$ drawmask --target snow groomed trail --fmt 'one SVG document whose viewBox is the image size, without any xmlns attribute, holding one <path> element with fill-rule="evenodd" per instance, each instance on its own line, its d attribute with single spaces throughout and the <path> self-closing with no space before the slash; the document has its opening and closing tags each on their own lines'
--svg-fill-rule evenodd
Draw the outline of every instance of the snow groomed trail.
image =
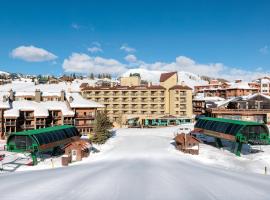
<svg viewBox="0 0 270 200">
<path fill-rule="evenodd" d="M 270 200 L 270 176 L 234 171 L 203 165 L 185 158 L 184 154 L 171 152 L 172 145 L 170 144 L 173 136 L 174 129 L 166 128 L 162 129 L 121 129 L 116 132 L 116 136 L 110 140 L 107 148 L 104 148 L 102 152 L 91 157 L 82 163 L 77 165 L 55 169 L 23 172 L 18 172 L 11 174 L 0 175 L 0 200 L 11 199 L 39 200 L 58 199 L 117 200 L 162 200 L 181 199 L 186 200 L 190 199 L 199 200 L 217 199 L 226 200 L 232 199 L 255 200 Z"/>
</svg>

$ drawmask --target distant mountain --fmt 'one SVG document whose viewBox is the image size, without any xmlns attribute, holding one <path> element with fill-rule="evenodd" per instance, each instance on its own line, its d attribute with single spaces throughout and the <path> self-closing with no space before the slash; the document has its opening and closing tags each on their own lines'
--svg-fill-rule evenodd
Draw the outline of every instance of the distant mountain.
<svg viewBox="0 0 270 200">
<path fill-rule="evenodd" d="M 4 71 L 0 71 L 0 75 L 10 75 L 10 73 Z"/>
<path fill-rule="evenodd" d="M 166 73 L 168 71 L 155 71 L 139 68 L 135 68 L 137 69 L 131 69 L 122 74 L 123 77 L 127 77 L 131 74 L 138 73 L 140 74 L 142 80 L 146 80 L 146 81 L 155 83 L 159 83 L 160 74 L 162 73 Z M 178 77 L 179 83 L 180 85 L 182 81 L 183 82 L 188 86 L 192 88 L 194 88 L 194 86 L 205 84 L 209 83 L 208 82 L 204 80 L 202 80 L 200 76 L 197 75 L 189 72 L 182 71 L 178 71 Z"/>
</svg>

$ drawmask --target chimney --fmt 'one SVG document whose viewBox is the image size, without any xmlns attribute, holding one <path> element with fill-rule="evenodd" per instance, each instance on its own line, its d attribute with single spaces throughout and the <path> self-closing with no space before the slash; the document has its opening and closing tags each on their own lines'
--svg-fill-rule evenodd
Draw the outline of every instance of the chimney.
<svg viewBox="0 0 270 200">
<path fill-rule="evenodd" d="M 148 82 L 148 87 L 151 87 L 152 86 L 152 82 Z"/>
<path fill-rule="evenodd" d="M 184 81 L 181 81 L 181 85 L 184 86 L 186 85 Z"/>
<path fill-rule="evenodd" d="M 41 93 L 40 89 L 36 89 L 35 92 L 35 100 L 36 102 L 40 102 L 41 100 Z"/>
<path fill-rule="evenodd" d="M 61 95 L 60 99 L 63 103 L 65 100 L 65 91 L 63 90 L 61 90 Z"/>
<path fill-rule="evenodd" d="M 73 97 L 71 96 L 69 96 L 69 103 L 72 103 L 73 101 Z"/>
<path fill-rule="evenodd" d="M 113 87 L 114 85 L 113 81 L 112 83 L 111 81 L 110 86 Z"/>
<path fill-rule="evenodd" d="M 9 92 L 9 97 L 11 101 L 14 101 L 14 91 L 11 89 Z"/>
</svg>

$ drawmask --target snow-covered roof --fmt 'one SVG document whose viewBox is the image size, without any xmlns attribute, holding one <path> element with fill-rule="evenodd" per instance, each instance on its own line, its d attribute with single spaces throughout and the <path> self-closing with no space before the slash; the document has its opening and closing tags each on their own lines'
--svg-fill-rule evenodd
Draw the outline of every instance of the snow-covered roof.
<svg viewBox="0 0 270 200">
<path fill-rule="evenodd" d="M 198 95 L 194 97 L 194 100 L 211 101 L 214 101 L 212 102 L 219 101 L 224 101 L 225 99 L 224 98 L 215 96 L 211 97 L 206 97 L 202 96 L 205 94 L 202 94 L 198 93 Z"/>
<path fill-rule="evenodd" d="M 13 101 L 12 104 L 12 108 L 8 110 L 4 111 L 4 116 L 7 117 L 19 117 L 20 111 L 34 111 L 34 116 L 37 117 L 47 117 L 49 114 L 49 110 L 61 110 L 62 114 L 65 116 L 73 116 L 74 114 L 74 112 L 70 109 L 69 109 L 67 104 L 65 103 L 67 102 L 56 101 L 38 102 L 32 101 L 23 100 L 19 101 Z"/>
<path fill-rule="evenodd" d="M 229 88 L 232 89 L 255 89 L 251 87 L 250 87 L 248 82 L 240 82 L 234 83 L 236 82 L 230 82 L 232 83 L 228 83 L 230 84 Z"/>
<path fill-rule="evenodd" d="M 270 100 L 270 96 L 264 94 L 259 93 L 253 94 L 252 94 L 245 96 L 240 97 L 244 100 L 248 100 L 253 98 L 257 96 L 261 96 Z"/>
<path fill-rule="evenodd" d="M 67 96 L 67 100 L 70 100 L 71 97 L 72 99 L 73 100 L 69 101 L 71 109 L 72 108 L 86 108 L 84 107 L 90 108 L 88 107 L 97 108 L 102 108 L 105 106 L 101 104 L 90 100 L 85 99 L 78 93 L 67 93 L 66 98 Z"/>
<path fill-rule="evenodd" d="M 270 82 L 270 80 L 265 78 L 261 79 L 260 83 L 261 81 L 261 84 L 269 84 Z"/>
</svg>

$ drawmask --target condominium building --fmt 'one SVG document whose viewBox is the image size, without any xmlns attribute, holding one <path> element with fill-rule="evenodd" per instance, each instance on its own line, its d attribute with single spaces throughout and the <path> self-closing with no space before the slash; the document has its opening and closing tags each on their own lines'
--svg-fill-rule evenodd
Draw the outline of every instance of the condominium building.
<svg viewBox="0 0 270 200">
<path fill-rule="evenodd" d="M 98 103 L 87 100 L 81 97 L 80 93 L 66 93 L 65 91 L 57 92 L 48 92 L 37 89 L 34 91 L 16 91 L 11 90 L 8 92 L 0 92 L 0 136 L 3 138 L 6 134 L 6 136 L 12 132 L 35 129 L 67 124 L 68 125 L 75 125 L 80 133 L 89 133 L 93 131 L 94 121 L 96 114 L 99 109 L 103 109 L 104 106 Z"/>
<path fill-rule="evenodd" d="M 122 123 L 129 118 L 134 117 L 158 116 L 171 115 L 187 117 L 192 117 L 192 89 L 185 85 L 178 85 L 178 77 L 177 72 L 173 72 L 169 73 L 163 73 L 160 77 L 160 83 L 156 85 L 150 83 L 142 85 L 139 76 L 134 76 L 121 78 L 120 85 L 114 86 L 88 86 L 84 85 L 81 89 L 82 96 L 90 100 L 92 100 L 105 105 L 105 106 L 112 121 Z"/>
<path fill-rule="evenodd" d="M 260 91 L 260 87 L 258 83 L 253 82 L 249 83 L 250 82 L 244 82 L 240 80 L 236 80 L 235 82 L 223 83 L 218 82 L 214 80 L 215 81 L 213 81 L 206 85 L 195 86 L 194 89 L 196 94 L 203 93 L 205 97 L 219 97 L 227 99 L 230 98 L 239 96 L 243 96 L 257 93 Z"/>
<path fill-rule="evenodd" d="M 270 124 L 270 96 L 262 94 L 257 93 L 257 94 L 247 96 L 237 97 L 231 99 L 226 101 L 224 101 L 224 103 L 219 104 L 215 107 L 207 109 L 207 115 L 210 116 L 220 118 L 225 118 L 238 120 L 251 121 L 261 122 L 265 123 Z"/>
</svg>

